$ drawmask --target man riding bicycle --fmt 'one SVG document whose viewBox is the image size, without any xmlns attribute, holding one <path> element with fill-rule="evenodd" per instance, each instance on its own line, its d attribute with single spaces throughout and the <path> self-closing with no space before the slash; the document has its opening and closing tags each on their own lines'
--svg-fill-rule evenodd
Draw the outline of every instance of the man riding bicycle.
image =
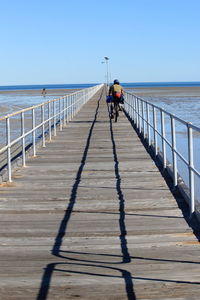
<svg viewBox="0 0 200 300">
<path fill-rule="evenodd" d="M 123 87 L 122 87 L 117 79 L 115 79 L 113 84 L 114 85 L 110 86 L 109 91 L 109 96 L 112 96 L 112 102 L 110 107 L 111 111 L 110 112 L 110 116 L 111 118 L 115 117 L 113 115 L 113 104 L 119 106 L 120 100 L 124 93 L 124 91 Z"/>
</svg>

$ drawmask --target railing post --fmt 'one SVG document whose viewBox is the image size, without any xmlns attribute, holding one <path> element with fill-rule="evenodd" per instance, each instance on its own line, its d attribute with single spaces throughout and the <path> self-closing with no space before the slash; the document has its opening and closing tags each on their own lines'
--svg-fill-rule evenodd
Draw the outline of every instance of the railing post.
<svg viewBox="0 0 200 300">
<path fill-rule="evenodd" d="M 191 127 L 190 126 L 191 123 L 189 123 L 187 124 L 188 130 L 188 158 L 189 166 L 188 164 L 189 174 L 189 179 L 190 197 L 190 215 L 191 217 L 195 210 L 195 206 L 194 189 L 194 174 L 193 170 L 194 166 L 193 149 L 193 131 Z"/>
<path fill-rule="evenodd" d="M 134 123 L 135 125 L 136 123 L 136 117 L 137 119 L 136 114 L 136 100 L 134 96 L 132 96 L 133 107 L 131 108 L 133 108 L 132 111 L 132 119 Z"/>
<path fill-rule="evenodd" d="M 130 103 L 129 94 L 125 96 L 124 108 L 126 111 L 131 120 L 132 120 L 132 115 L 131 110 L 132 112 L 132 107 L 130 107 Z"/>
<path fill-rule="evenodd" d="M 129 95 L 125 94 L 127 95 L 124 95 L 124 109 L 130 117 L 131 117 L 128 110 L 129 106 Z"/>
<path fill-rule="evenodd" d="M 75 115 L 75 104 L 76 102 L 77 94 L 74 94 L 73 101 L 73 118 Z"/>
<path fill-rule="evenodd" d="M 22 143 L 22 166 L 25 167 L 26 165 L 25 150 L 25 139 L 24 135 L 25 133 L 24 118 L 24 112 L 21 112 L 21 127 Z"/>
<path fill-rule="evenodd" d="M 84 98 L 84 97 L 82 93 L 80 95 L 81 102 L 79 99 L 80 102 L 79 103 L 77 112 L 79 112 L 81 108 L 84 104 L 84 100 L 83 102 Z"/>
<path fill-rule="evenodd" d="M 66 97 L 63 97 L 63 117 L 64 127 L 66 127 Z"/>
<path fill-rule="evenodd" d="M 153 105 L 153 123 L 154 139 L 154 143 L 155 153 L 155 157 L 156 157 L 158 153 L 157 146 L 157 122 L 156 113 L 156 109 Z"/>
<path fill-rule="evenodd" d="M 165 134 L 165 116 L 163 110 L 161 110 L 161 126 L 162 142 L 162 146 L 163 162 L 163 171 L 166 167 L 166 149 Z"/>
<path fill-rule="evenodd" d="M 79 96 L 81 95 L 77 94 L 76 96 L 75 105 L 75 111 L 74 115 L 78 114 L 77 113 L 77 103 L 79 100 Z"/>
<path fill-rule="evenodd" d="M 85 99 L 83 91 L 82 94 L 82 107 L 85 103 Z"/>
<path fill-rule="evenodd" d="M 132 115 L 132 107 L 130 103 L 130 98 L 128 93 L 126 100 L 127 104 L 126 105 L 126 109 L 128 114 L 131 119 L 132 120 L 133 120 Z"/>
<path fill-rule="evenodd" d="M 69 121 L 69 97 L 67 94 L 66 101 L 66 110 L 67 124 Z"/>
<path fill-rule="evenodd" d="M 75 96 L 71 95 L 71 121 L 73 118 L 73 97 Z"/>
<path fill-rule="evenodd" d="M 11 161 L 11 152 L 10 137 L 10 121 L 9 116 L 6 120 L 7 137 L 7 158 L 8 174 L 8 181 L 11 182 L 12 182 L 12 176 Z"/>
<path fill-rule="evenodd" d="M 138 109 L 139 123 L 139 133 L 141 134 L 142 130 L 142 126 L 141 123 L 142 123 L 141 120 L 142 122 L 141 113 L 141 101 L 142 100 L 138 99 Z"/>
<path fill-rule="evenodd" d="M 145 140 L 145 126 L 144 113 L 144 101 L 142 101 L 142 113 L 143 127 L 143 137 Z"/>
<path fill-rule="evenodd" d="M 127 98 L 127 110 L 130 117 L 133 122 L 134 120 L 133 116 L 134 112 L 134 103 L 133 99 L 134 100 L 132 96 L 131 97 L 128 93 Z M 132 97 L 132 99 L 130 98 Z"/>
<path fill-rule="evenodd" d="M 53 101 L 53 129 L 54 135 L 55 137 L 57 133 L 56 130 L 56 101 Z"/>
<path fill-rule="evenodd" d="M 51 128 L 51 109 L 50 102 L 48 102 L 48 121 L 49 127 L 48 125 L 49 129 L 49 141 L 53 140 L 52 139 Z"/>
<path fill-rule="evenodd" d="M 47 146 L 45 144 L 45 118 L 44 103 L 41 107 L 42 112 L 41 110 L 42 116 L 42 147 L 43 147 Z"/>
<path fill-rule="evenodd" d="M 74 112 L 75 98 L 75 93 L 72 98 L 73 99 L 72 108 L 72 119 L 74 116 Z"/>
<path fill-rule="evenodd" d="M 85 103 L 85 99 L 83 91 L 82 94 L 82 104 L 80 108 L 79 107 L 79 111 L 80 109 Z"/>
<path fill-rule="evenodd" d="M 139 130 L 139 108 L 138 103 L 138 99 L 136 96 L 136 126 Z"/>
<path fill-rule="evenodd" d="M 177 164 L 176 147 L 176 142 L 175 125 L 175 121 L 173 115 L 170 115 L 171 119 L 171 125 L 172 141 L 172 150 L 173 166 L 173 181 L 174 189 L 177 185 Z"/>
<path fill-rule="evenodd" d="M 74 110 L 75 108 L 74 112 L 75 110 L 74 117 L 76 115 L 77 111 L 77 102 L 79 98 L 79 94 L 80 93 L 76 94 L 75 101 L 75 105 Z"/>
<path fill-rule="evenodd" d="M 146 103 L 146 107 L 147 119 L 147 133 L 148 141 L 148 145 L 150 148 L 151 140 L 150 142 L 151 137 L 150 126 L 150 122 L 149 124 L 150 120 L 149 105 L 150 104 Z"/>
<path fill-rule="evenodd" d="M 33 157 L 37 156 L 36 155 L 36 140 L 35 125 L 35 110 L 33 107 L 32 112 L 32 136 L 33 152 Z"/>
<path fill-rule="evenodd" d="M 70 95 L 69 98 L 69 121 L 71 121 L 72 117 L 71 119 L 72 109 L 72 95 Z"/>
<path fill-rule="evenodd" d="M 61 99 L 59 99 L 59 117 L 60 127 L 60 131 L 62 131 L 62 117 L 61 110 L 62 112 L 61 107 Z"/>
</svg>

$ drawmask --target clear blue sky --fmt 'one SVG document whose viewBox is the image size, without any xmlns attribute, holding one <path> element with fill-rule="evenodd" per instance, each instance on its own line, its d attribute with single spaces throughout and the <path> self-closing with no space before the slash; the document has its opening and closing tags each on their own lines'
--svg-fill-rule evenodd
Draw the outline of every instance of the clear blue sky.
<svg viewBox="0 0 200 300">
<path fill-rule="evenodd" d="M 200 81 L 200 0 L 194 0 L 103 0 L 99 1 L 91 0 L 29 0 L 10 0 L 1 2 L 0 37 L 1 41 L 0 52 L 0 85 L 58 83 L 80 83 L 105 82 L 105 64 L 101 63 L 105 55 L 109 57 L 111 79 L 117 78 L 122 82 L 183 81 Z"/>
</svg>

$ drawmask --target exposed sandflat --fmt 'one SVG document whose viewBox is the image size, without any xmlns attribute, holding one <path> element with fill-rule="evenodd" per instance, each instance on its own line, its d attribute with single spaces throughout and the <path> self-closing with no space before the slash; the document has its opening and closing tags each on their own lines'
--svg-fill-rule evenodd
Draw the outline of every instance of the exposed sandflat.
<svg viewBox="0 0 200 300">
<path fill-rule="evenodd" d="M 14 176 L 14 182 L 9 186 L 0 188 L 0 257 L 1 261 L 0 284 L 0 300 L 46 299 L 78 299 L 91 300 L 120 299 L 199 299 L 200 283 L 200 246 L 177 206 L 176 202 L 166 183 L 140 141 L 126 117 L 121 113 L 118 123 L 110 123 L 105 102 L 100 91 L 53 140 L 46 148 L 40 150 L 37 157 L 29 160 L 26 168 L 17 170 Z"/>
</svg>

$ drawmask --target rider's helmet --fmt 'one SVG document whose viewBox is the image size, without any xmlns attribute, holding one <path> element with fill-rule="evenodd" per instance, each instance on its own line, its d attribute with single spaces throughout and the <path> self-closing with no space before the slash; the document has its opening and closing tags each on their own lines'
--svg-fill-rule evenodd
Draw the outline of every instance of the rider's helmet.
<svg viewBox="0 0 200 300">
<path fill-rule="evenodd" d="M 120 84 L 119 81 L 120 80 L 115 79 L 114 82 L 114 84 Z"/>
</svg>

